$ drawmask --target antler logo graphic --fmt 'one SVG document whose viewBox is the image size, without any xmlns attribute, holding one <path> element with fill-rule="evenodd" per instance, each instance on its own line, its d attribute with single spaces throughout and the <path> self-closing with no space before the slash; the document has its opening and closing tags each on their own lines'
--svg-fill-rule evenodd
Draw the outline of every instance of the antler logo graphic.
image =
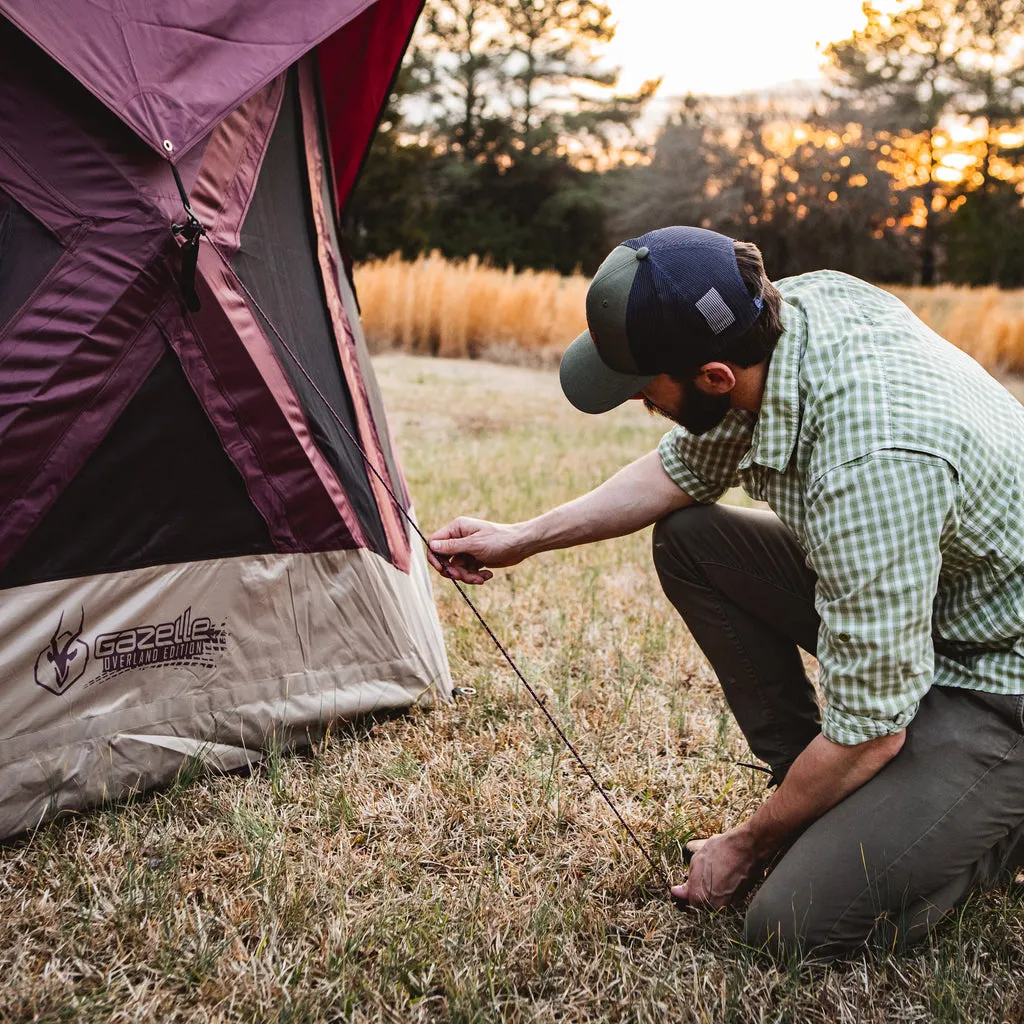
<svg viewBox="0 0 1024 1024">
<path fill-rule="evenodd" d="M 39 655 L 35 664 L 35 680 L 38 685 L 57 695 L 61 695 L 84 674 L 89 656 L 88 644 L 80 639 L 84 626 L 84 607 L 77 630 L 63 629 L 63 611 L 48 645 Z"/>
</svg>

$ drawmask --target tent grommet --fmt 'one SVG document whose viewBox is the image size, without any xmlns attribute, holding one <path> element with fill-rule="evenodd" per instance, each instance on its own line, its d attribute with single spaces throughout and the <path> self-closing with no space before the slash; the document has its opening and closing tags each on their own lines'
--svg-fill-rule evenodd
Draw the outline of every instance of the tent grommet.
<svg viewBox="0 0 1024 1024">
<path fill-rule="evenodd" d="M 173 152 L 174 148 L 173 143 L 168 139 L 164 139 L 162 144 L 165 151 L 169 153 Z"/>
<path fill-rule="evenodd" d="M 451 692 L 453 697 L 471 697 L 476 695 L 477 691 L 475 687 L 468 686 L 464 687 L 453 687 Z"/>
</svg>

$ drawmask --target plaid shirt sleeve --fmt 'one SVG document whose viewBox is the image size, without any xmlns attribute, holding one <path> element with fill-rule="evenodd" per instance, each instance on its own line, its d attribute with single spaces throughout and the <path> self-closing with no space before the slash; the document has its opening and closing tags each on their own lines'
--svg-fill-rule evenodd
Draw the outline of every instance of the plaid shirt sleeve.
<svg viewBox="0 0 1024 1024">
<path fill-rule="evenodd" d="M 658 450 L 666 473 L 694 501 L 703 504 L 713 504 L 730 488 L 738 484 L 738 465 L 750 446 L 753 429 L 753 416 L 733 409 L 719 426 L 705 434 L 697 436 L 678 426 L 666 433 L 660 441 Z"/>
<path fill-rule="evenodd" d="M 816 604 L 821 620 L 817 651 L 826 703 L 822 728 L 825 737 L 842 745 L 851 745 L 898 732 L 914 718 L 919 702 L 933 682 L 932 610 L 938 584 L 943 533 L 956 519 L 956 482 L 950 466 L 935 456 L 896 450 L 882 450 L 828 471 L 810 487 L 807 497 L 806 533 L 808 562 L 817 573 Z"/>
</svg>

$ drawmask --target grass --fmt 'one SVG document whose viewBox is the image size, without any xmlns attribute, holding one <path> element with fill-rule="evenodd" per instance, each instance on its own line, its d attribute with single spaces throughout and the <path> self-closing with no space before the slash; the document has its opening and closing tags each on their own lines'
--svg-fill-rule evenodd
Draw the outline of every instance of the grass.
<svg viewBox="0 0 1024 1024">
<path fill-rule="evenodd" d="M 276 756 L 251 777 L 187 774 L 166 792 L 59 821 L 0 850 L 0 1020 L 99 1021 L 705 1022 L 1024 1021 L 1024 892 L 1019 888 L 977 897 L 939 930 L 932 945 L 899 959 L 875 952 L 832 966 L 772 965 L 741 945 L 740 915 L 690 916 L 666 902 L 646 868 L 448 584 L 438 579 L 436 591 L 455 679 L 478 695 L 435 710 L 339 727 L 308 756 Z M 707 667 L 658 589 L 645 535 L 540 557 L 497 577 L 473 595 L 643 839 L 677 871 L 683 841 L 737 822 L 763 798 L 763 777 L 718 759 L 749 756 Z M 654 444 L 662 428 L 637 408 L 589 419 L 566 406 L 551 371 L 389 354 L 375 361 L 421 522 L 430 529 L 459 513 L 517 520 L 578 493 Z"/>
<path fill-rule="evenodd" d="M 589 281 L 581 275 L 561 277 L 552 272 L 500 270 L 482 264 L 474 258 L 464 262 L 446 262 L 438 253 L 409 262 L 395 257 L 357 267 L 356 274 L 367 336 L 378 351 L 397 348 L 410 353 L 479 358 L 541 366 L 556 365 L 567 343 L 585 328 L 584 301 Z M 976 289 L 942 286 L 935 288 L 891 288 L 933 329 L 972 355 L 989 370 L 1001 374 L 1024 374 L 1024 291 L 1003 292 L 993 287 Z"/>
<path fill-rule="evenodd" d="M 584 329 L 583 311 L 588 280 L 579 275 L 564 278 L 553 272 L 498 270 L 472 258 L 463 262 L 447 262 L 437 252 L 410 262 L 396 257 L 360 266 L 355 271 L 364 324 L 370 344 L 378 350 L 399 349 L 409 353 L 459 357 L 486 358 L 496 361 L 554 366 L 567 343 Z"/>
</svg>

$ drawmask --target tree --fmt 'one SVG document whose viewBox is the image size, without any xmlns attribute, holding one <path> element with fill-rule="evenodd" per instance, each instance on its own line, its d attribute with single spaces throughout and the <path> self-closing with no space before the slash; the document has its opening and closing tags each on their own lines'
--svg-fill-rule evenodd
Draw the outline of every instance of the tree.
<svg viewBox="0 0 1024 1024">
<path fill-rule="evenodd" d="M 1024 110 L 1024 49 L 1021 44 L 1024 37 L 1024 9 L 1017 0 L 971 0 L 957 5 L 958 29 L 954 43 L 958 48 L 953 63 L 959 77 L 955 81 L 955 96 L 961 113 L 981 121 L 980 136 L 986 152 L 981 163 L 979 186 L 987 184 L 994 179 L 994 163 L 1003 148 L 999 140 L 1004 129 L 1016 127 Z"/>
<path fill-rule="evenodd" d="M 906 235 L 889 230 L 909 213 L 906 196 L 890 193 L 888 176 L 877 167 L 877 153 L 870 140 L 863 140 L 857 124 L 841 124 L 817 117 L 790 127 L 795 139 L 784 146 L 779 142 L 767 158 L 756 164 L 748 158 L 747 164 L 761 169 L 762 203 L 734 225 L 726 225 L 729 231 L 757 242 L 773 275 L 781 277 L 824 268 L 839 270 L 876 281 L 904 280 L 913 257 Z"/>
<path fill-rule="evenodd" d="M 619 69 L 600 65 L 600 51 L 613 38 L 615 29 L 608 5 L 587 0 L 428 0 L 409 67 L 421 84 L 427 104 L 419 123 L 445 148 L 465 159 L 518 160 L 525 156 L 560 153 L 567 138 L 587 144 L 589 151 L 608 150 L 614 141 L 609 130 L 630 126 L 658 85 L 649 81 L 634 95 L 614 94 Z"/>
<path fill-rule="evenodd" d="M 612 212 L 612 225 L 618 238 L 637 236 L 653 229 L 674 224 L 689 224 L 708 227 L 724 221 L 735 198 L 724 195 L 735 179 L 735 152 L 724 145 L 699 98 L 691 95 L 686 97 L 662 127 L 655 142 L 652 157 L 648 164 L 626 168 L 609 175 L 607 193 Z"/>
<path fill-rule="evenodd" d="M 889 176 L 878 167 L 877 142 L 864 138 L 858 124 L 836 122 L 814 112 L 812 96 L 794 96 L 785 101 L 746 97 L 713 100 L 688 97 L 661 130 L 650 165 L 622 171 L 611 194 L 618 201 L 614 224 L 621 238 L 672 223 L 701 225 L 760 245 L 770 274 L 779 277 L 825 267 L 885 281 L 904 279 L 914 255 L 906 236 L 886 230 L 909 214 L 908 196 L 889 192 Z"/>
<path fill-rule="evenodd" d="M 482 255 L 500 263 L 571 271 L 578 265 L 593 270 L 604 254 L 607 238 L 599 175 L 589 173 L 597 162 L 615 158 L 615 146 L 631 143 L 630 127 L 657 85 L 649 83 L 633 97 L 616 95 L 617 70 L 600 66 L 600 52 L 615 32 L 608 6 L 589 0 L 429 0 L 407 61 L 386 140 L 377 142 L 358 194 L 350 205 L 352 228 L 360 232 L 358 254 L 379 256 L 383 247 L 439 249 L 448 256 Z M 392 204 L 381 192 L 396 196 Z"/>
<path fill-rule="evenodd" d="M 401 112 L 401 99 L 419 94 L 424 86 L 415 73 L 415 55 L 411 55 L 397 75 L 371 146 L 369 156 L 343 212 L 342 224 L 348 252 L 355 261 L 386 257 L 397 250 L 409 258 L 430 247 L 435 204 L 430 194 L 423 186 L 424 177 L 429 174 L 435 156 L 433 147 L 415 138 L 402 138 L 409 133 Z"/>
<path fill-rule="evenodd" d="M 985 152 L 975 185 L 984 186 L 990 178 L 998 144 L 997 129 L 1017 120 L 1024 109 L 1024 55 L 1018 42 L 1024 30 L 1024 10 L 1017 0 L 920 0 L 889 15 L 865 3 L 866 27 L 847 38 L 826 48 L 835 114 L 860 121 L 872 132 L 888 131 L 893 149 L 911 158 L 903 163 L 907 185 L 918 193 L 922 206 L 920 282 L 931 285 L 936 278 L 940 217 L 946 205 L 937 152 L 943 118 L 959 114 L 981 120 Z"/>
<path fill-rule="evenodd" d="M 635 95 L 607 95 L 618 84 L 618 69 L 600 66 L 599 51 L 613 39 L 615 28 L 609 6 L 590 0 L 512 0 L 502 7 L 508 28 L 506 71 L 510 89 L 510 118 L 517 136 L 517 146 L 528 155 L 557 148 L 566 137 L 605 152 L 614 143 L 608 129 L 630 126 L 657 88 L 657 81 L 647 81 Z"/>
<path fill-rule="evenodd" d="M 1024 288 L 1024 214 L 1019 195 L 1013 186 L 1005 182 L 994 181 L 971 197 L 970 201 L 958 207 L 949 219 L 947 231 L 948 254 L 946 267 L 948 279 L 956 283 L 974 286 L 994 284 L 1006 288 Z"/>
<path fill-rule="evenodd" d="M 474 159 L 484 148 L 495 127 L 494 99 L 501 94 L 504 83 L 503 64 L 506 58 L 507 44 L 498 5 L 490 0 L 429 0 L 425 7 L 417 36 L 406 63 L 410 78 L 419 84 L 418 93 L 429 106 L 419 119 L 435 140 L 465 159 Z"/>
</svg>

